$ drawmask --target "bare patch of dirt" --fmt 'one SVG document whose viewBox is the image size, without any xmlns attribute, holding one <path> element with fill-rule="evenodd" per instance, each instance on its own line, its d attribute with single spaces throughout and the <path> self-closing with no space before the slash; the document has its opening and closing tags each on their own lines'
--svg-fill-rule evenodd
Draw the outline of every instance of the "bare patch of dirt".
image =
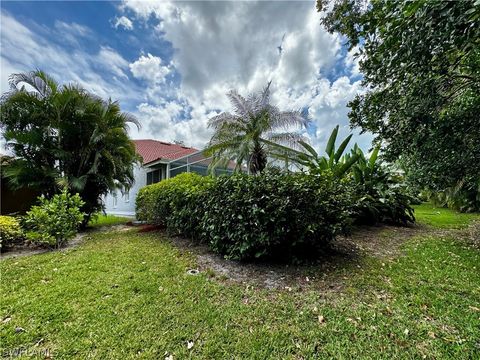
<svg viewBox="0 0 480 360">
<path fill-rule="evenodd" d="M 336 265 L 332 261 L 311 265 L 299 265 L 267 263 L 248 263 L 230 260 L 224 258 L 211 252 L 206 245 L 200 245 L 187 239 L 179 238 L 172 238 L 172 243 L 183 252 L 187 252 L 195 256 L 197 269 L 202 272 L 204 272 L 220 281 L 247 284 L 253 286 L 270 289 L 284 289 L 288 291 L 293 291 L 316 284 L 323 281 L 325 277 L 324 274 L 331 272 Z M 332 254 L 337 260 L 337 265 L 342 262 L 344 254 Z M 333 288 L 338 285 L 332 285 Z"/>
<path fill-rule="evenodd" d="M 469 235 L 468 235 L 471 242 L 475 247 L 480 248 L 480 221 L 479 221 L 477 222 L 476 222 L 469 227 Z"/>
<path fill-rule="evenodd" d="M 348 278 L 344 275 L 348 269 L 363 267 L 362 258 L 366 255 L 383 258 L 383 257 L 392 258 L 399 255 L 401 245 L 408 239 L 426 229 L 418 226 L 408 227 L 378 226 L 380 227 L 365 227 L 357 228 L 350 236 L 340 237 L 336 240 L 332 249 L 314 264 L 304 265 L 299 265 L 268 263 L 246 263 L 224 259 L 224 258 L 211 252 L 206 245 L 201 245 L 188 239 L 178 238 L 171 239 L 172 243 L 183 252 L 188 252 L 196 257 L 197 269 L 202 271 L 221 281 L 245 284 L 268 289 L 282 289 L 288 291 L 296 291 L 308 288 L 312 288 L 324 291 L 338 291 L 344 288 L 345 282 Z"/>
<path fill-rule="evenodd" d="M 10 258 L 15 258 L 34 255 L 45 253 L 53 251 L 62 251 L 71 248 L 79 246 L 83 242 L 83 238 L 88 234 L 86 233 L 79 233 L 71 240 L 64 246 L 58 249 L 52 249 L 37 247 L 25 246 L 21 246 L 13 248 L 4 253 L 1 254 L 1 258 L 2 260 Z"/>
<path fill-rule="evenodd" d="M 449 231 L 447 234 L 455 237 L 456 238 L 460 238 L 464 240 L 468 244 L 476 248 L 480 249 L 480 221 L 476 221 L 472 223 L 465 229 Z"/>
<path fill-rule="evenodd" d="M 416 235 L 431 231 L 426 227 L 419 225 L 404 227 L 381 225 L 379 226 L 364 226 L 353 229 L 352 234 L 348 236 L 338 237 L 336 241 L 336 246 L 341 248 L 346 252 L 353 252 L 359 255 L 364 254 L 377 257 L 397 257 L 401 252 L 401 247 L 407 240 Z"/>
</svg>

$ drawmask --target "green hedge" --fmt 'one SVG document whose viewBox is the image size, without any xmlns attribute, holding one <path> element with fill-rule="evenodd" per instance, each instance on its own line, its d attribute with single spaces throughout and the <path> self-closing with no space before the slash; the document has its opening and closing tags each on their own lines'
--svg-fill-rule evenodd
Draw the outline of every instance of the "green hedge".
<svg viewBox="0 0 480 360">
<path fill-rule="evenodd" d="M 218 179 L 205 198 L 205 211 L 202 222 L 203 237 L 208 240 L 213 250 L 230 258 L 237 259 L 271 258 L 277 260 L 303 258 L 314 256 L 331 242 L 337 234 L 343 231 L 348 223 L 349 195 L 344 185 L 327 175 L 317 176 L 298 173 L 294 174 L 267 173 L 256 176 L 242 174 Z"/>
<path fill-rule="evenodd" d="M 181 234 L 207 242 L 214 251 L 227 257 L 241 260 L 259 258 L 289 259 L 313 255 L 326 246 L 348 224 L 349 194 L 345 185 L 327 175 L 317 176 L 301 174 L 267 173 L 256 176 L 241 174 L 216 178 L 204 177 L 194 174 L 185 174 L 142 188 L 137 197 L 137 218 L 151 223 L 165 226 L 170 233 Z"/>
<path fill-rule="evenodd" d="M 139 192 L 136 199 L 136 211 L 137 219 L 145 221 L 149 223 L 166 227 L 169 232 L 173 234 L 198 238 L 200 220 L 203 215 L 202 206 L 203 203 L 199 199 L 208 187 L 209 188 L 215 180 L 211 177 L 206 177 L 193 173 L 183 173 L 170 179 L 164 180 L 158 183 L 143 187 Z"/>
</svg>

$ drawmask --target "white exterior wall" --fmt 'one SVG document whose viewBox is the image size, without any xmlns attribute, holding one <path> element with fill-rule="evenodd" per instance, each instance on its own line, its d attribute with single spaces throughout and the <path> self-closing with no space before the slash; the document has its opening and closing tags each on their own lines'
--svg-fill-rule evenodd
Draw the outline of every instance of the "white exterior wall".
<svg viewBox="0 0 480 360">
<path fill-rule="evenodd" d="M 131 189 L 129 190 L 128 195 L 123 195 L 119 190 L 116 192 L 117 196 L 115 202 L 115 197 L 110 193 L 103 198 L 106 213 L 109 214 L 123 216 L 135 216 L 135 201 L 139 190 L 147 184 L 146 177 L 147 172 L 144 167 L 135 165 L 134 170 L 134 177 L 135 181 Z"/>
</svg>

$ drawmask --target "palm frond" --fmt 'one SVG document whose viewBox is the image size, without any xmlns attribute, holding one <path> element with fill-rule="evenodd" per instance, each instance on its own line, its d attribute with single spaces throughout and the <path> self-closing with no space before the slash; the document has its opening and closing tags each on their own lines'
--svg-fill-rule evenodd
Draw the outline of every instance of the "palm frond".
<svg viewBox="0 0 480 360">
<path fill-rule="evenodd" d="M 306 142 L 307 138 L 301 134 L 293 132 L 284 132 L 282 133 L 273 133 L 267 134 L 266 138 L 271 141 L 279 144 L 288 146 L 295 149 L 299 149 L 300 147 L 300 142 Z"/>
<path fill-rule="evenodd" d="M 235 90 L 231 90 L 227 95 L 237 115 L 243 118 L 247 118 L 251 115 L 252 111 L 251 107 L 251 103 L 249 102 Z"/>
<path fill-rule="evenodd" d="M 294 127 L 298 129 L 307 126 L 309 121 L 307 114 L 300 111 L 280 111 L 277 107 L 270 104 L 270 90 L 271 82 L 269 82 L 262 92 L 249 95 L 246 99 L 234 90 L 227 94 L 233 106 L 234 114 L 226 112 L 212 117 L 208 122 L 209 127 L 214 129 L 214 133 L 204 153 L 218 158 L 226 158 L 236 161 L 239 167 L 246 161 L 251 171 L 255 173 L 263 170 L 271 152 L 277 154 L 292 154 L 292 148 L 297 148 L 299 141 L 306 140 L 304 136 L 296 131 L 292 131 Z M 281 149 L 283 145 L 290 150 Z"/>
<path fill-rule="evenodd" d="M 283 128 L 281 129 L 299 128 L 303 128 L 307 126 L 310 122 L 309 118 L 305 112 L 297 111 L 278 111 L 277 107 L 270 106 L 268 108 L 270 120 L 270 125 L 272 129 Z"/>
<path fill-rule="evenodd" d="M 224 112 L 209 119 L 208 123 L 208 127 L 216 129 L 224 125 L 225 124 L 244 124 L 245 122 L 243 118 L 239 116 L 226 112 Z"/>
<path fill-rule="evenodd" d="M 9 83 L 11 91 L 18 91 L 21 84 L 26 84 L 33 88 L 40 96 L 42 98 L 46 97 L 50 95 L 57 90 L 58 86 L 54 79 L 49 76 L 41 70 L 30 71 L 32 72 L 22 73 L 15 73 L 9 76 Z M 22 87 L 24 91 L 26 91 L 24 87 Z"/>
</svg>

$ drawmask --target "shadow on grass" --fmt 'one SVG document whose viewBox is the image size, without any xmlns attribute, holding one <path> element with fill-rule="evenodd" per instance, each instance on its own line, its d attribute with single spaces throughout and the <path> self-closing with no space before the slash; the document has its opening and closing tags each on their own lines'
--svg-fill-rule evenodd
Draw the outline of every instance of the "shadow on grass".
<svg viewBox="0 0 480 360">
<path fill-rule="evenodd" d="M 226 259 L 219 255 L 212 253 L 206 244 L 200 244 L 194 240 L 177 237 L 170 237 L 163 231 L 157 232 L 162 239 L 167 239 L 182 253 L 193 257 L 196 264 L 197 269 L 220 281 L 237 283 L 269 289 L 284 289 L 288 291 L 298 291 L 303 289 L 310 288 L 326 291 L 341 291 L 349 274 L 364 267 L 366 259 L 372 257 L 389 259 L 399 255 L 401 246 L 406 240 L 422 231 L 421 227 L 407 227 L 380 226 L 376 227 L 359 227 L 349 236 L 339 237 L 313 259 L 297 264 L 270 261 L 252 262 L 243 262 Z"/>
</svg>

